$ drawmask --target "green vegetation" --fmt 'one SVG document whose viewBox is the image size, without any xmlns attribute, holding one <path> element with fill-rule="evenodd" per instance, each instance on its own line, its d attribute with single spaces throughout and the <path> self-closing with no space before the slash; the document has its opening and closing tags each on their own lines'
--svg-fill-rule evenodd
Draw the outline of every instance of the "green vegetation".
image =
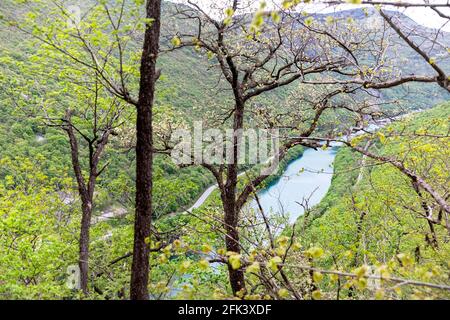
<svg viewBox="0 0 450 320">
<path fill-rule="evenodd" d="M 372 20 L 379 10 L 358 9 L 330 14 L 293 14 L 300 1 L 284 1 L 281 12 L 267 11 L 265 2 L 253 13 L 225 7 L 218 10 L 225 20 L 213 21 L 201 9 L 162 2 L 160 56 L 146 54 L 141 43 L 155 24 L 142 0 L 82 0 L 80 5 L 87 13 L 76 27 L 68 25 L 65 9 L 48 0 L 0 0 L 0 299 L 131 299 L 132 258 L 139 235 L 143 252 L 150 254 L 150 266 L 137 271 L 150 275 L 142 294 L 145 299 L 428 299 L 449 298 L 450 243 L 448 218 L 450 139 L 450 102 L 430 107 L 449 98 L 448 74 L 449 33 L 419 26 L 400 13 L 398 19 L 413 29 L 411 39 L 423 39 L 425 54 L 410 44 L 388 24 L 388 18 L 378 30 Z M 319 204 L 303 215 L 293 229 L 285 216 L 248 208 L 256 192 L 277 183 L 288 165 L 301 156 L 307 147 L 321 148 L 324 141 L 339 140 L 377 119 L 423 109 L 429 109 L 388 125 L 376 133 L 356 136 L 336 154 L 331 188 Z M 170 156 L 174 148 L 172 136 L 177 129 L 192 130 L 196 121 L 216 130 L 281 129 L 279 152 L 285 155 L 276 172 L 267 177 L 260 174 L 264 164 L 218 163 L 189 163 L 177 166 Z M 136 177 L 139 150 L 144 146 L 153 157 L 153 169 Z M 148 63 L 158 67 L 147 88 L 156 87 L 154 99 L 141 99 L 154 90 L 140 90 Z M 142 130 L 139 114 L 144 103 L 151 111 L 150 131 Z M 208 187 L 218 186 L 197 210 L 186 212 Z M 148 233 L 140 231 L 135 212 L 151 203 L 144 216 Z M 136 180 L 151 177 L 142 194 L 153 201 L 140 201 Z M 89 261 L 86 288 L 80 288 L 78 270 Z M 137 136 L 148 138 L 153 131 L 151 142 L 139 144 Z M 229 142 L 237 149 L 239 142 L 234 136 Z"/>
<path fill-rule="evenodd" d="M 307 247 L 322 247 L 326 254 L 314 262 L 314 266 L 327 270 L 347 270 L 356 269 L 361 265 L 373 266 L 372 272 L 385 272 L 385 276 L 409 277 L 421 281 L 447 282 L 449 251 L 444 221 L 434 227 L 423 217 L 421 202 L 427 203 L 429 199 L 421 198 L 414 190 L 409 180 L 396 169 L 388 164 L 376 165 L 362 164 L 363 158 L 349 148 L 344 147 L 339 151 L 334 164 L 335 172 L 331 188 L 322 202 L 305 218 L 301 218 L 298 224 L 303 244 Z M 378 146 L 383 154 L 404 155 L 408 164 L 421 169 L 436 189 L 448 187 L 448 177 L 447 162 L 450 148 L 447 139 L 437 141 L 431 138 L 418 138 L 412 139 L 397 136 L 378 142 Z M 450 103 L 445 103 L 383 129 L 380 137 L 393 132 L 400 132 L 404 135 L 421 132 L 430 135 L 446 134 L 449 129 Z M 385 290 L 383 284 L 370 287 L 365 283 L 341 282 L 338 286 L 331 276 L 318 285 L 329 298 L 335 295 L 368 297 L 376 291 L 380 297 L 395 298 L 413 297 L 418 298 L 433 298 L 437 291 L 421 290 L 398 287 L 394 290 Z M 430 157 L 434 159 L 431 165 L 428 161 Z M 361 289 L 361 293 L 354 292 Z"/>
</svg>

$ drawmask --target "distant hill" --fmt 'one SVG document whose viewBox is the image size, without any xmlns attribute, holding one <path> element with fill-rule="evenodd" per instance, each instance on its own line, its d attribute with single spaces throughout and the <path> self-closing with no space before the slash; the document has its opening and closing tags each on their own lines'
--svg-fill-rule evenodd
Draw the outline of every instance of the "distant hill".
<svg viewBox="0 0 450 320">
<path fill-rule="evenodd" d="M 230 91 L 225 91 L 223 87 L 217 87 L 217 81 L 219 77 L 219 73 L 210 68 L 211 63 L 201 54 L 189 49 L 184 49 L 160 55 L 159 63 L 163 75 L 159 90 L 166 90 L 170 94 L 164 96 L 162 103 L 169 104 L 184 114 L 190 119 L 201 117 L 217 103 L 227 104 Z M 384 100 L 402 99 L 406 107 L 412 109 L 425 108 L 438 102 L 450 99 L 450 95 L 436 85 L 418 84 L 410 84 L 399 88 L 382 91 L 381 96 Z M 404 74 L 417 73 L 430 73 L 430 66 L 411 49 L 400 41 L 394 47 L 391 59 L 395 60 L 402 69 Z M 4 55 L 11 55 L 16 58 L 22 56 L 25 60 L 27 55 L 33 51 L 21 38 L 25 36 L 4 26 L 0 30 L 0 57 Z M 374 9 L 355 9 L 323 14 L 317 13 L 311 15 L 319 21 L 325 21 L 326 17 L 332 16 L 336 19 L 345 19 L 352 18 L 360 24 L 370 28 L 373 23 L 382 19 Z M 167 1 L 163 3 L 162 14 L 163 32 L 169 24 L 173 29 L 175 25 L 185 31 L 196 27 L 185 20 L 180 20 L 174 17 L 175 7 L 174 3 Z M 282 88 L 264 96 L 266 103 L 275 103 L 279 97 L 285 97 L 292 88 Z M 18 9 L 12 5 L 10 0 L 2 0 L 0 7 L 0 13 Z M 426 29 L 401 13 L 394 12 L 403 21 L 415 28 Z M 440 41 L 450 44 L 450 37 L 446 33 Z M 162 42 L 168 41 L 163 35 Z M 89 3 L 89 0 L 85 0 L 80 3 Z M 0 65 L 0 71 L 4 67 Z"/>
<path fill-rule="evenodd" d="M 172 102 L 183 108 L 190 107 L 198 108 L 198 111 L 203 110 L 204 104 L 213 96 L 224 100 L 228 95 L 222 90 L 213 89 L 217 85 L 218 73 L 214 73 L 213 69 L 208 68 L 209 64 L 203 55 L 199 54 L 192 50 L 181 50 L 167 55 L 162 55 L 159 62 L 163 70 L 163 74 L 167 75 L 167 83 L 176 88 L 177 96 Z M 410 109 L 422 109 L 440 102 L 450 100 L 450 94 L 435 84 L 412 83 L 401 87 L 380 91 L 381 98 L 387 101 L 401 100 L 403 107 Z M 392 60 L 388 62 L 398 67 L 402 71 L 402 75 L 417 74 L 434 74 L 432 68 L 397 36 L 393 30 L 388 30 L 396 40 L 387 56 Z M 335 19 L 346 20 L 350 18 L 354 20 L 359 24 L 369 29 L 383 22 L 383 19 L 374 8 L 358 8 L 349 10 L 339 11 L 331 13 L 315 13 L 311 15 L 318 21 L 325 22 L 330 15 Z M 434 30 L 425 28 L 415 22 L 407 16 L 399 12 L 390 11 L 388 13 L 400 19 L 402 23 L 421 32 L 431 34 Z M 287 87 L 276 90 L 264 96 L 269 102 L 286 96 L 292 88 Z M 180 24 L 172 16 L 175 4 L 165 1 L 163 8 L 163 16 L 170 16 L 166 23 L 173 23 Z M 440 39 L 435 39 L 450 47 L 450 33 L 441 33 Z M 195 27 L 184 21 L 181 30 L 188 30 Z M 197 115 L 195 111 L 191 109 L 191 115 Z M 432 44 L 424 44 L 429 47 Z"/>
</svg>

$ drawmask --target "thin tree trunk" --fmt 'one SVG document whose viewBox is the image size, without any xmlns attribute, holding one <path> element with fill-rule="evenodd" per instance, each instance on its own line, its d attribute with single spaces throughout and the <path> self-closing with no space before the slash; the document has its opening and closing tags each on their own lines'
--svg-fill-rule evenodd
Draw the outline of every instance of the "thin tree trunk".
<svg viewBox="0 0 450 320">
<path fill-rule="evenodd" d="M 84 295 L 88 295 L 89 291 L 88 289 L 89 267 L 88 261 L 89 257 L 89 237 L 90 225 L 92 210 L 92 199 L 91 192 L 89 192 L 82 174 L 81 167 L 78 156 L 79 153 L 78 148 L 78 143 L 72 126 L 69 121 L 69 125 L 66 130 L 68 135 L 70 144 L 72 165 L 75 175 L 78 187 L 78 192 L 82 202 L 82 214 L 80 234 L 79 245 L 79 258 L 80 280 L 80 288 Z M 70 111 L 68 111 L 68 122 L 70 118 Z M 91 187 L 91 180 L 89 184 Z"/>
<path fill-rule="evenodd" d="M 80 235 L 79 244 L 79 257 L 80 279 L 80 288 L 84 295 L 88 295 L 89 291 L 88 289 L 89 275 L 89 254 L 90 232 L 90 228 L 92 212 L 92 200 L 83 200 L 82 203 L 82 215 Z"/>
<path fill-rule="evenodd" d="M 108 139 L 106 136 L 103 142 L 99 146 L 96 153 L 90 148 L 91 157 L 90 166 L 90 171 L 87 189 L 81 197 L 82 201 L 82 215 L 80 235 L 79 246 L 80 283 L 83 294 L 88 295 L 89 291 L 88 287 L 89 279 L 89 255 L 90 231 L 91 221 L 94 203 L 94 193 L 97 176 L 97 167 L 99 158 Z"/>
<path fill-rule="evenodd" d="M 131 279 L 130 298 L 134 300 L 145 300 L 149 298 L 148 290 L 149 272 L 149 247 L 146 240 L 150 237 L 152 206 L 152 163 L 153 159 L 152 122 L 152 111 L 155 87 L 155 83 L 157 79 L 156 70 L 156 63 L 159 47 L 161 4 L 161 0 L 148 0 L 146 6 L 146 17 L 152 19 L 152 23 L 147 26 L 144 37 L 144 42 L 141 60 L 140 75 L 140 83 L 139 98 L 137 106 L 137 116 L 136 127 L 137 131 L 136 154 L 136 198 L 133 257 L 131 275 Z"/>
</svg>

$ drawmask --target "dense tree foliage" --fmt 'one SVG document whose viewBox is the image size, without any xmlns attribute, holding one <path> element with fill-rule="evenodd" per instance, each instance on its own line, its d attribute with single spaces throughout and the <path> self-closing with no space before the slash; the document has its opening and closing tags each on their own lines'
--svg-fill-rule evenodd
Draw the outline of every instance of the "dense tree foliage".
<svg viewBox="0 0 450 320">
<path fill-rule="evenodd" d="M 205 1 L 83 0 L 76 6 L 65 0 L 3 0 L 0 7 L 0 298 L 9 299 L 432 299 L 449 298 L 449 226 L 450 106 L 449 101 L 450 44 L 445 25 L 449 18 L 445 4 L 415 3 L 443 19 L 443 28 L 435 30 L 419 24 L 400 11 L 412 4 L 399 2 L 386 6 L 375 3 L 349 10 L 309 11 L 308 1 Z M 281 180 L 288 164 L 302 156 L 306 149 L 337 149 L 331 187 L 319 204 L 310 207 L 308 199 L 297 199 L 303 215 L 292 225 L 288 212 L 273 212 L 260 204 L 260 192 Z M 174 132 L 193 133 L 198 123 L 218 131 L 232 128 L 234 132 L 222 142 L 232 147 L 232 162 L 196 162 L 195 157 L 180 165 L 173 161 Z M 277 130 L 278 144 L 269 144 L 274 154 L 263 163 L 239 163 L 238 148 L 251 149 L 252 141 L 243 139 L 243 129 Z M 202 139 L 201 148 L 211 146 L 209 139 Z M 330 9 L 343 2 L 330 1 Z M 357 5 L 366 1 L 348 1 Z M 278 159 L 278 167 L 269 166 Z"/>
</svg>

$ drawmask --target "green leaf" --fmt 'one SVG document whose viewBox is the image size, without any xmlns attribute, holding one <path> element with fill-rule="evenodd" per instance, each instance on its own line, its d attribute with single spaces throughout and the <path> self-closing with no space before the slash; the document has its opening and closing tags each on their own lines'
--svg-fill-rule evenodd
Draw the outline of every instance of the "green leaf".
<svg viewBox="0 0 450 320">
<path fill-rule="evenodd" d="M 230 8 L 225 9 L 225 15 L 229 18 L 233 16 L 234 15 L 234 11 L 233 8 L 229 7 Z"/>
<path fill-rule="evenodd" d="M 255 274 L 259 272 L 260 270 L 260 266 L 258 262 L 254 262 L 254 263 L 247 267 L 246 272 L 249 273 L 255 273 Z"/>
<path fill-rule="evenodd" d="M 289 296 L 289 291 L 287 289 L 283 288 L 279 290 L 278 293 L 279 296 L 284 299 L 288 298 L 290 295 Z"/>
<path fill-rule="evenodd" d="M 235 253 L 229 256 L 229 262 L 232 268 L 235 270 L 239 269 L 241 266 L 241 255 Z"/>
<path fill-rule="evenodd" d="M 268 263 L 268 267 L 274 272 L 278 271 L 279 264 L 283 263 L 281 257 L 277 256 L 276 256 L 271 259 L 270 259 Z"/>
<path fill-rule="evenodd" d="M 178 36 L 174 36 L 171 41 L 171 44 L 175 47 L 179 47 L 181 44 L 181 40 Z"/>
<path fill-rule="evenodd" d="M 313 274 L 313 278 L 314 282 L 318 284 L 319 283 L 322 281 L 324 276 L 323 275 L 321 272 L 314 272 Z"/>
<path fill-rule="evenodd" d="M 323 249 L 319 247 L 312 247 L 306 251 L 306 254 L 315 259 L 320 258 L 324 253 Z"/>
<path fill-rule="evenodd" d="M 182 273 L 186 273 L 189 268 L 191 264 L 191 262 L 189 261 L 185 261 L 180 265 L 179 270 Z"/>
<path fill-rule="evenodd" d="M 281 21 L 281 17 L 279 13 L 275 11 L 272 11 L 271 14 L 271 18 L 274 23 L 279 23 Z"/>
</svg>

